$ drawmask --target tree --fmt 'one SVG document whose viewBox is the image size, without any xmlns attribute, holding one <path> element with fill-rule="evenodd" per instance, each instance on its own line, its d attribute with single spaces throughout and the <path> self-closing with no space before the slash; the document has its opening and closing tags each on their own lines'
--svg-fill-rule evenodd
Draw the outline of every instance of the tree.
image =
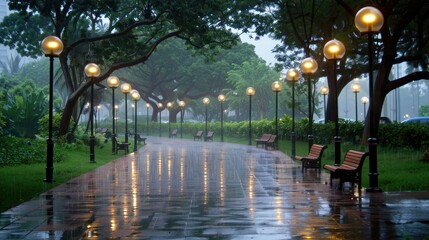
<svg viewBox="0 0 429 240">
<path fill-rule="evenodd" d="M 20 70 L 21 66 L 21 62 L 22 58 L 18 55 L 13 56 L 12 54 L 9 59 L 9 57 L 8 57 L 6 62 L 0 61 L 0 69 L 2 70 L 2 74 L 9 76 L 15 75 Z"/>
<path fill-rule="evenodd" d="M 274 27 L 276 38 L 282 40 L 285 45 L 275 48 L 279 53 L 279 60 L 289 62 L 296 66 L 301 58 L 305 55 L 311 55 L 319 62 L 319 70 L 316 77 L 327 77 L 329 88 L 336 84 L 338 93 L 354 78 L 366 75 L 368 71 L 368 54 L 366 37 L 360 35 L 354 25 L 354 16 L 359 9 L 364 6 L 361 2 L 340 0 L 332 1 L 303 1 L 298 0 L 281 3 L 274 15 L 278 21 Z M 418 80 L 429 79 L 428 65 L 429 33 L 429 24 L 428 20 L 429 2 L 421 0 L 415 1 L 407 0 L 405 1 L 368 1 L 374 6 L 381 10 L 384 16 L 385 23 L 379 35 L 375 36 L 375 58 L 378 63 L 374 66 L 376 71 L 374 89 L 374 98 L 369 106 L 374 110 L 375 128 L 378 132 L 378 125 L 384 100 L 389 92 L 406 84 Z M 339 64 L 338 70 L 339 78 L 335 83 L 334 66 L 324 60 L 322 49 L 325 43 L 334 38 L 342 41 L 346 47 L 346 54 Z M 413 71 L 402 77 L 392 80 L 388 78 L 393 66 L 398 64 L 406 64 L 413 67 Z M 328 94 L 328 120 L 333 120 L 334 113 L 332 108 L 333 96 Z M 366 118 L 365 135 L 368 134 L 370 120 Z M 340 7 L 344 11 L 331 11 Z"/>
<path fill-rule="evenodd" d="M 80 98 L 92 83 L 100 83 L 116 70 L 147 61 L 159 44 L 165 40 L 174 37 L 184 39 L 188 45 L 207 51 L 212 49 L 216 46 L 229 47 L 236 43 L 238 37 L 231 30 L 254 25 L 260 22 L 270 21 L 271 17 L 259 14 L 268 3 L 262 0 L 250 0 L 237 2 L 232 0 L 210 1 L 189 0 L 185 1 L 129 0 L 125 1 L 115 0 L 90 0 L 86 1 L 64 0 L 43 1 L 31 0 L 10 0 L 9 9 L 15 12 L 5 18 L 0 26 L 1 43 L 17 50 L 22 55 L 35 57 L 40 55 L 39 44 L 43 37 L 50 34 L 56 35 L 62 39 L 65 47 L 59 59 L 68 96 L 64 111 L 60 130 L 60 134 L 67 134 L 71 117 L 76 118 L 79 111 L 78 107 Z M 91 81 L 85 81 L 83 74 L 83 68 L 89 62 L 94 62 L 102 66 L 102 74 Z"/>
</svg>

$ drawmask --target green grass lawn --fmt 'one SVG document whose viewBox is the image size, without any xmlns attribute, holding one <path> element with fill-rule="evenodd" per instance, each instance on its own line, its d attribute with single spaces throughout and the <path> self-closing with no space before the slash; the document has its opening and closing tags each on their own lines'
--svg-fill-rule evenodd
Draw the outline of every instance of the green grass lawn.
<svg viewBox="0 0 429 240">
<path fill-rule="evenodd" d="M 95 149 L 95 155 L 96 163 L 89 163 L 89 147 L 85 146 L 66 148 L 66 158 L 63 162 L 54 162 L 54 183 L 44 183 L 46 164 L 37 164 L 0 167 L 0 211 L 6 210 L 30 199 L 42 193 L 75 177 L 92 170 L 113 160 L 123 155 L 123 150 L 116 155 L 112 155 L 111 150 L 111 141 Z M 379 146 L 378 154 L 379 187 L 384 191 L 429 191 L 429 163 L 424 163 L 419 161 L 424 151 L 420 151 L 407 149 L 386 149 Z M 323 156 L 322 164 L 328 163 L 332 164 L 334 160 L 333 151 L 333 145 L 329 145 Z M 307 142 L 301 141 L 296 142 L 296 155 L 306 155 L 308 146 Z M 286 140 L 279 140 L 279 149 L 287 154 L 290 154 L 291 142 Z M 367 157 L 364 164 L 362 183 L 364 187 L 368 187 L 368 165 L 369 161 Z M 354 146 L 342 144 L 342 156 L 349 149 L 365 151 L 365 147 L 359 146 Z M 225 142 L 243 144 L 247 144 L 247 139 L 241 138 L 237 138 L 225 137 Z M 184 138 L 192 139 L 193 135 L 183 135 Z M 214 141 L 220 141 L 220 137 L 216 135 Z"/>
</svg>

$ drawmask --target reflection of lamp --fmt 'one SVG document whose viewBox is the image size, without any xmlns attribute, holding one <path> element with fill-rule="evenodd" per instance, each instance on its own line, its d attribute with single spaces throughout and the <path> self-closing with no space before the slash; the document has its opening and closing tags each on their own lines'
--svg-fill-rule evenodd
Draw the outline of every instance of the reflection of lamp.
<svg viewBox="0 0 429 240">
<path fill-rule="evenodd" d="M 249 129 L 248 140 L 249 140 L 248 144 L 251 145 L 252 145 L 252 135 L 251 118 L 251 112 L 252 108 L 251 101 L 252 96 L 255 94 L 255 89 L 252 87 L 248 87 L 246 90 L 246 95 L 249 96 Z"/>
<path fill-rule="evenodd" d="M 168 111 L 169 115 L 168 120 L 169 137 L 171 137 L 171 126 L 170 122 L 171 116 L 170 117 L 171 113 L 172 112 L 170 112 L 173 107 L 173 103 L 172 102 L 168 102 L 166 106 L 167 106 Z"/>
<path fill-rule="evenodd" d="M 294 159 L 295 159 L 296 153 L 296 144 L 295 125 L 295 90 L 294 86 L 296 81 L 298 81 L 301 76 L 299 71 L 298 70 L 293 68 L 288 70 L 286 75 L 286 79 L 291 82 L 292 86 L 292 123 L 291 140 L 292 144 L 291 149 L 291 158 Z"/>
<path fill-rule="evenodd" d="M 118 115 L 119 110 L 119 106 L 117 105 L 115 105 L 115 122 L 116 128 L 115 126 L 115 131 L 118 132 L 117 129 L 117 125 L 118 127 L 117 121 L 119 117 L 119 113 Z"/>
<path fill-rule="evenodd" d="M 333 71 L 334 73 L 334 79 L 332 87 L 333 97 L 333 107 L 335 119 L 335 135 L 333 140 L 334 142 L 334 152 L 335 164 L 338 165 L 341 163 L 341 155 L 340 157 L 341 151 L 341 137 L 339 136 L 338 113 L 338 106 L 337 83 L 337 76 L 336 69 L 337 61 L 343 57 L 345 53 L 345 48 L 342 42 L 334 39 L 329 41 L 325 44 L 324 49 L 323 48 L 325 58 L 332 62 L 334 67 Z"/>
<path fill-rule="evenodd" d="M 368 97 L 365 96 L 361 98 L 361 101 L 363 105 L 364 119 L 366 119 L 366 105 L 369 101 Z"/>
<path fill-rule="evenodd" d="M 178 102 L 180 109 L 181 107 L 181 112 L 180 116 L 181 114 L 180 127 L 180 137 L 183 138 L 183 118 L 184 114 L 183 110 L 185 106 L 185 102 L 181 100 L 181 101 Z"/>
<path fill-rule="evenodd" d="M 359 84 L 355 83 L 356 84 L 352 84 L 351 88 L 352 88 L 353 93 L 355 93 L 355 117 L 356 117 L 355 121 L 358 122 L 358 108 L 357 93 L 359 93 L 361 88 L 361 86 Z"/>
<path fill-rule="evenodd" d="M 46 56 L 50 58 L 50 67 L 49 90 L 49 111 L 48 130 L 47 149 L 46 168 L 45 177 L 44 181 L 49 183 L 53 182 L 53 162 L 54 148 L 54 144 L 52 136 L 53 128 L 53 71 L 53 67 L 54 57 L 59 57 L 59 56 L 63 50 L 63 43 L 58 37 L 54 36 L 49 36 L 44 38 L 41 44 L 41 48 L 43 52 Z"/>
<path fill-rule="evenodd" d="M 210 102 L 210 99 L 206 97 L 204 99 L 203 97 L 203 102 L 205 106 L 205 135 L 207 135 L 208 131 L 208 126 L 207 124 L 208 120 L 208 116 L 207 107 Z"/>
<path fill-rule="evenodd" d="M 323 96 L 324 104 L 323 103 L 324 109 L 324 121 L 326 124 L 327 119 L 326 121 L 326 96 L 329 92 L 329 91 L 328 87 L 324 86 L 322 86 L 320 90 L 320 92 Z"/>
<path fill-rule="evenodd" d="M 90 122 L 91 134 L 89 139 L 90 147 L 90 163 L 95 163 L 95 159 L 94 144 L 95 142 L 93 121 L 94 117 L 93 110 L 94 112 L 94 87 L 93 78 L 99 76 L 100 72 L 100 70 L 99 66 L 93 63 L 90 63 L 86 65 L 84 70 L 87 77 L 89 77 L 91 82 L 91 88 L 90 99 L 91 97 L 90 104 Z"/>
<path fill-rule="evenodd" d="M 146 128 L 147 133 L 145 134 L 149 135 L 149 112 L 150 104 L 148 103 L 146 103 L 147 113 L 146 119 L 147 117 L 146 121 L 147 119 L 146 124 L 147 122 L 146 126 L 147 124 L 147 130 Z"/>
<path fill-rule="evenodd" d="M 163 109 L 161 108 L 163 108 L 163 104 L 160 102 L 156 105 L 158 106 L 159 114 L 159 137 L 163 136 L 162 135 L 161 130 L 162 121 L 161 118 L 162 120 L 162 116 L 161 114 Z"/>
<path fill-rule="evenodd" d="M 131 89 L 131 85 L 127 83 L 123 83 L 121 86 L 121 90 L 123 94 L 124 92 L 125 98 L 125 142 L 128 143 L 128 123 L 127 125 L 128 120 L 127 111 L 128 113 L 127 104 L 127 94 L 130 93 Z"/>
<path fill-rule="evenodd" d="M 115 93 L 114 95 L 115 88 L 117 88 L 118 87 L 120 82 L 117 76 L 109 76 L 107 80 L 108 85 L 112 90 L 112 139 L 111 137 L 112 145 L 112 154 L 116 153 L 115 148 L 116 148 L 115 143 L 116 143 L 115 139 L 116 135 L 116 131 L 115 122 L 116 122 L 115 117 L 115 107 L 114 109 L 115 103 Z"/>
<path fill-rule="evenodd" d="M 135 101 L 134 116 L 134 152 L 138 151 L 137 150 L 137 139 L 138 135 L 137 128 L 137 103 L 140 99 L 140 95 L 138 91 L 136 90 L 132 90 L 130 93 L 131 99 Z"/>
<path fill-rule="evenodd" d="M 224 112 L 223 111 L 223 103 L 226 99 L 224 95 L 222 94 L 221 93 L 218 97 L 218 101 L 220 102 L 221 110 L 220 112 L 221 116 L 221 142 L 225 141 L 224 140 L 224 136 L 223 121 Z"/>
<path fill-rule="evenodd" d="M 382 27 L 384 22 L 384 18 L 381 12 L 377 9 L 373 7 L 364 7 L 358 11 L 355 17 L 355 25 L 360 32 L 364 34 L 368 35 L 368 59 L 369 73 L 368 71 L 369 79 L 369 101 L 374 104 L 373 75 L 373 50 L 372 41 L 373 35 L 380 31 Z M 378 186 L 377 154 L 377 143 L 378 141 L 375 135 L 374 122 L 374 109 L 373 105 L 369 107 L 369 136 L 368 140 L 369 150 L 369 187 L 366 191 L 373 191 L 377 192 L 382 190 Z"/>
<path fill-rule="evenodd" d="M 277 137 L 279 136 L 278 131 L 278 94 L 282 89 L 282 85 L 280 81 L 274 81 L 271 86 L 272 87 L 272 91 L 274 91 L 276 95 L 275 104 L 275 133 Z M 275 142 L 277 143 L 277 141 Z M 277 148 L 277 144 L 276 145 Z"/>
<path fill-rule="evenodd" d="M 312 88 L 310 76 L 316 72 L 318 68 L 318 64 L 317 63 L 313 58 L 309 57 L 304 59 L 303 59 L 300 65 L 300 68 L 303 75 L 307 77 L 308 101 L 308 117 L 309 121 L 308 126 L 308 147 L 309 151 L 310 149 L 313 144 L 314 138 L 312 132 L 313 114 L 311 100 L 312 102 Z"/>
</svg>

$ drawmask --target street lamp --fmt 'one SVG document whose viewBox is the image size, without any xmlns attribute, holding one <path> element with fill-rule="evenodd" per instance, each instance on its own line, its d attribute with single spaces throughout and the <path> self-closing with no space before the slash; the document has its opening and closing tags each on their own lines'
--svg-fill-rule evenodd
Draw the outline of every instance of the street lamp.
<svg viewBox="0 0 429 240">
<path fill-rule="evenodd" d="M 159 137 L 163 136 L 162 135 L 162 130 L 161 132 L 162 128 L 161 130 L 162 126 L 162 115 L 163 105 L 160 101 L 157 105 L 158 106 L 159 114 Z"/>
<path fill-rule="evenodd" d="M 274 81 L 271 86 L 272 90 L 273 92 L 274 90 L 276 97 L 275 104 L 275 134 L 277 137 L 277 138 L 279 137 L 278 130 L 278 95 L 279 93 L 282 89 L 282 85 L 280 81 Z M 275 142 L 277 143 L 277 141 Z M 276 145 L 277 148 L 277 144 Z"/>
<path fill-rule="evenodd" d="M 221 112 L 221 142 L 225 141 L 224 140 L 224 136 L 223 121 L 224 112 L 223 111 L 223 104 L 226 99 L 224 95 L 222 94 L 221 93 L 218 97 L 218 101 L 220 102 L 221 109 L 220 114 Z"/>
<path fill-rule="evenodd" d="M 334 143 L 334 153 L 335 165 L 340 165 L 341 161 L 341 137 L 339 136 L 338 113 L 338 104 L 337 81 L 337 76 L 336 69 L 337 61 L 343 57 L 345 53 L 345 48 L 342 42 L 334 39 L 327 42 L 324 46 L 323 52 L 325 57 L 328 61 L 332 61 L 333 65 L 334 79 L 332 87 L 333 97 L 333 107 L 335 119 L 335 135 L 333 139 Z"/>
<path fill-rule="evenodd" d="M 360 91 L 361 87 L 359 84 L 355 83 L 356 84 L 352 84 L 352 87 L 351 85 L 352 90 L 355 95 L 355 117 L 356 117 L 355 121 L 358 122 L 358 104 L 357 95 Z"/>
<path fill-rule="evenodd" d="M 167 106 L 168 112 L 169 113 L 168 120 L 168 127 L 169 137 L 171 137 L 171 129 L 170 118 L 171 112 L 170 112 L 173 107 L 173 103 L 172 102 L 168 102 L 166 106 Z"/>
<path fill-rule="evenodd" d="M 183 118 L 184 114 L 183 110 L 185 106 L 185 102 L 181 100 L 181 101 L 178 102 L 179 106 L 181 109 L 181 114 L 180 112 L 181 117 L 180 124 L 180 137 L 183 138 Z"/>
<path fill-rule="evenodd" d="M 310 76 L 316 72 L 318 68 L 318 64 L 317 63 L 313 58 L 309 57 L 304 59 L 303 59 L 300 65 L 300 68 L 303 75 L 306 76 L 307 80 L 307 86 L 308 92 L 307 90 L 308 98 L 308 117 L 309 121 L 308 126 L 308 149 L 310 150 L 311 146 L 313 145 L 314 139 L 312 132 L 313 114 L 311 100 L 312 102 L 312 86 Z"/>
<path fill-rule="evenodd" d="M 112 139 L 111 137 L 112 145 L 112 154 L 115 154 L 116 142 L 115 137 L 116 139 L 116 130 L 115 121 L 116 123 L 115 116 L 115 93 L 114 95 L 115 90 L 119 85 L 120 82 L 118 77 L 114 76 L 109 76 L 107 80 L 108 85 L 112 90 Z"/>
<path fill-rule="evenodd" d="M 127 83 L 123 83 L 122 85 L 121 83 L 121 90 L 123 94 L 124 92 L 125 98 L 125 143 L 128 143 L 128 126 L 127 121 L 128 123 L 128 119 L 127 112 L 128 114 L 127 103 L 127 94 L 129 94 L 131 90 L 131 85 Z"/>
<path fill-rule="evenodd" d="M 366 119 L 366 105 L 369 101 L 368 97 L 365 96 L 361 98 L 361 103 L 362 101 L 363 107 L 364 119 Z"/>
<path fill-rule="evenodd" d="M 207 135 L 208 131 L 208 124 L 207 126 L 208 118 L 208 114 L 207 109 L 209 102 L 210 104 L 210 99 L 206 97 L 204 99 L 203 97 L 203 102 L 205 106 L 205 135 Z"/>
<path fill-rule="evenodd" d="M 323 96 L 324 104 L 323 103 L 324 109 L 324 121 L 326 124 L 326 117 L 327 119 L 326 112 L 326 96 L 329 92 L 329 88 L 326 86 L 322 86 L 320 90 L 320 92 Z"/>
<path fill-rule="evenodd" d="M 93 78 L 99 76 L 100 72 L 100 70 L 99 66 L 93 63 L 90 63 L 85 66 L 84 71 L 87 77 L 89 77 L 91 82 L 90 105 L 90 122 L 91 134 L 89 139 L 90 147 L 90 163 L 95 163 L 95 158 L 94 145 L 95 141 L 93 125 L 94 114 L 94 85 Z"/>
<path fill-rule="evenodd" d="M 373 7 L 364 7 L 358 11 L 355 17 L 355 25 L 360 32 L 368 36 L 368 51 L 369 83 L 369 100 L 372 104 L 374 102 L 373 77 L 373 50 L 372 41 L 373 35 L 379 32 L 382 27 L 384 22 L 384 18 L 381 12 L 377 9 Z M 366 191 L 373 192 L 377 192 L 381 191 L 378 185 L 377 155 L 377 143 L 378 141 L 375 135 L 374 122 L 374 106 L 369 106 L 369 136 L 368 140 L 369 150 L 369 187 Z"/>
<path fill-rule="evenodd" d="M 137 103 L 140 99 L 140 95 L 138 91 L 136 90 L 132 90 L 130 93 L 131 99 L 135 101 L 134 116 L 134 152 L 138 151 L 137 150 L 137 139 L 138 135 L 137 130 Z"/>
<path fill-rule="evenodd" d="M 59 56 L 63 50 L 63 45 L 62 40 L 55 36 L 48 36 L 42 40 L 41 47 L 42 51 L 46 56 L 50 58 L 50 67 L 49 90 L 49 111 L 48 130 L 47 149 L 46 168 L 45 173 L 46 175 L 44 181 L 49 183 L 53 183 L 53 166 L 54 144 L 52 135 L 53 129 L 53 77 L 54 57 L 59 57 Z"/>
<path fill-rule="evenodd" d="M 289 69 L 286 74 L 286 79 L 291 82 L 292 86 L 292 123 L 291 140 L 292 144 L 291 149 L 291 158 L 295 160 L 296 152 L 296 142 L 295 123 L 295 82 L 298 81 L 301 76 L 300 72 L 297 69 L 293 68 L 294 69 Z"/>
<path fill-rule="evenodd" d="M 249 134 L 248 136 L 249 140 L 248 144 L 251 145 L 252 145 L 252 135 L 251 118 L 251 112 L 252 108 L 251 99 L 252 97 L 255 93 L 255 89 L 252 87 L 248 87 L 246 90 L 246 95 L 249 96 Z"/>
<path fill-rule="evenodd" d="M 147 117 L 146 121 L 147 129 L 146 128 L 147 134 L 148 136 L 149 134 L 149 112 L 150 104 L 148 103 L 146 103 L 147 112 L 146 119 Z"/>
</svg>

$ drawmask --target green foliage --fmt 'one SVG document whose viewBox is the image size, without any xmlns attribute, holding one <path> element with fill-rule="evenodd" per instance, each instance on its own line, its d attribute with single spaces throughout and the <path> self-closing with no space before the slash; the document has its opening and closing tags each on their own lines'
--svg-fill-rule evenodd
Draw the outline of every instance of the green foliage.
<svg viewBox="0 0 429 240">
<path fill-rule="evenodd" d="M 419 116 L 429 116 L 429 105 L 421 105 L 419 108 Z"/>
<path fill-rule="evenodd" d="M 41 118 L 40 118 L 38 122 L 39 127 L 38 131 L 40 135 L 46 137 L 48 136 L 49 120 L 49 113 Z M 53 136 L 54 138 L 58 138 L 59 136 L 59 132 L 58 132 L 62 116 L 62 113 L 59 113 L 57 112 L 53 114 L 52 131 Z"/>
<path fill-rule="evenodd" d="M 24 164 L 28 164 L 41 163 L 46 162 L 46 141 L 35 139 L 21 138 L 10 136 L 4 136 L 0 138 L 0 142 L 2 143 L 0 149 L 0 167 L 15 165 Z M 64 152 L 58 151 L 61 147 L 54 145 L 55 149 L 54 160 L 56 162 L 61 162 L 64 158 Z"/>
</svg>

